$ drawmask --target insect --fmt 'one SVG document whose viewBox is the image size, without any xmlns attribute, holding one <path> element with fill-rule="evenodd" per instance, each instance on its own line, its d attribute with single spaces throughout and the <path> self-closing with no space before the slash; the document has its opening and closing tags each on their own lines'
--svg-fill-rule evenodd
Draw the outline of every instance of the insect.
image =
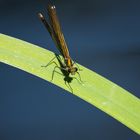
<svg viewBox="0 0 140 140">
<path fill-rule="evenodd" d="M 47 22 L 47 21 L 43 15 L 44 14 L 40 13 L 38 15 L 40 19 L 44 25 L 47 29 L 54 42 L 60 53 L 63 56 L 64 62 L 61 61 L 61 66 L 59 68 L 64 71 L 69 75 L 69 74 L 74 75 L 77 73 L 79 76 L 81 82 L 81 78 L 80 75 L 78 71 L 79 69 L 73 65 L 76 64 L 76 63 L 72 61 L 71 57 L 70 57 L 68 48 L 63 34 L 61 28 L 57 15 L 56 11 L 56 7 L 53 5 L 49 4 L 47 8 L 49 18 L 49 22 Z M 57 65 L 56 67 L 58 67 Z"/>
</svg>

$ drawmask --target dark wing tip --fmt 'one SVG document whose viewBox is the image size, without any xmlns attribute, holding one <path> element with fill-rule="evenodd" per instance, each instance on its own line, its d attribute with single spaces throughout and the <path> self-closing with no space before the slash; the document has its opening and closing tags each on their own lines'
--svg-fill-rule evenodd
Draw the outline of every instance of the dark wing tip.
<svg viewBox="0 0 140 140">
<path fill-rule="evenodd" d="M 45 19 L 42 13 L 38 13 L 39 20 L 40 19 L 43 21 Z"/>
<path fill-rule="evenodd" d="M 42 13 L 38 13 L 38 17 L 40 18 L 44 18 L 43 17 Z"/>
<path fill-rule="evenodd" d="M 51 10 L 55 10 L 56 9 L 55 5 L 49 4 L 48 3 L 48 8 L 46 9 Z"/>
</svg>

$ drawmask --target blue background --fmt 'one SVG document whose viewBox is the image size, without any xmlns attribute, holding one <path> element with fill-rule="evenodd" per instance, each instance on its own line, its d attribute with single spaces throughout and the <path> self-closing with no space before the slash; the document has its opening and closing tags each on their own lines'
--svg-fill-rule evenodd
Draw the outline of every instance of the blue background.
<svg viewBox="0 0 140 140">
<path fill-rule="evenodd" d="M 49 139 L 54 140 L 103 140 L 138 140 L 139 136 L 135 133 L 108 115 L 82 100 L 48 82 L 27 73 L 4 64 L 0 63 L 0 140 L 39 140 Z M 81 64 L 93 70 L 121 86 L 134 94 L 135 96 L 140 97 L 139 93 L 140 89 L 140 7 L 140 0 L 87 0 L 85 1 L 75 0 L 66 1 L 62 0 L 54 2 L 57 8 L 57 12 L 60 20 L 65 37 L 67 41 L 72 58 Z M 58 53 L 58 52 L 49 35 L 37 17 L 37 13 L 41 11 L 46 12 L 46 6 L 48 2 L 39 0 L 38 1 L 32 0 L 28 1 L 22 0 L 0 0 L 0 32 L 38 45 Z"/>
</svg>

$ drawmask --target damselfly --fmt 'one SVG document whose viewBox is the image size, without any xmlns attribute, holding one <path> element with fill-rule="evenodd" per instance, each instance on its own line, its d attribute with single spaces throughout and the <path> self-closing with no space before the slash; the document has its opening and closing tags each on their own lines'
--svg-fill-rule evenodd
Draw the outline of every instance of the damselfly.
<svg viewBox="0 0 140 140">
<path fill-rule="evenodd" d="M 80 75 L 78 71 L 79 70 L 78 68 L 74 66 L 75 62 L 73 62 L 69 54 L 69 52 L 64 36 L 62 32 L 58 18 L 56 13 L 56 9 L 54 5 L 50 5 L 50 3 L 47 8 L 49 18 L 49 22 L 47 22 L 47 21 L 43 15 L 44 14 L 40 13 L 38 15 L 41 20 L 47 29 L 55 44 L 59 51 L 63 57 L 64 58 L 64 62 L 61 62 L 61 66 L 59 68 L 62 70 L 67 72 L 68 74 L 75 75 L 76 72 L 79 76 L 81 82 L 81 78 Z"/>
</svg>

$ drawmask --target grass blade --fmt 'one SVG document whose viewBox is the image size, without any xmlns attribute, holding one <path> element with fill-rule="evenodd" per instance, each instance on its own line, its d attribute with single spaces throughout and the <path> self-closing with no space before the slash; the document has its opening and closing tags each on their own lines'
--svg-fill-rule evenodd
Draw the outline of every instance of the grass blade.
<svg viewBox="0 0 140 140">
<path fill-rule="evenodd" d="M 70 84 L 73 90 L 73 94 L 79 97 L 100 109 L 119 121 L 137 133 L 140 134 L 140 100 L 136 97 L 131 94 L 127 91 L 110 81 L 101 76 L 94 72 L 78 64 L 79 66 L 83 71 L 79 71 L 83 81 L 85 81 L 84 84 L 81 84 L 75 79 L 74 78 Z M 0 62 L 6 63 L 7 64 L 25 71 L 41 78 L 45 80 L 50 81 L 52 76 L 52 72 L 54 69 L 55 65 L 51 65 L 46 68 L 42 68 L 41 66 L 47 64 L 55 55 L 51 52 L 47 50 L 21 40 L 17 39 L 1 34 L 0 35 Z M 65 84 L 64 80 L 64 76 L 57 73 L 56 72 L 53 80 L 52 83 L 70 92 L 71 92 L 70 88 Z M 60 65 L 59 64 L 56 58 L 55 60 L 58 65 Z M 59 69 L 57 71 L 61 72 Z M 78 74 L 76 77 L 77 77 L 78 80 Z"/>
</svg>

